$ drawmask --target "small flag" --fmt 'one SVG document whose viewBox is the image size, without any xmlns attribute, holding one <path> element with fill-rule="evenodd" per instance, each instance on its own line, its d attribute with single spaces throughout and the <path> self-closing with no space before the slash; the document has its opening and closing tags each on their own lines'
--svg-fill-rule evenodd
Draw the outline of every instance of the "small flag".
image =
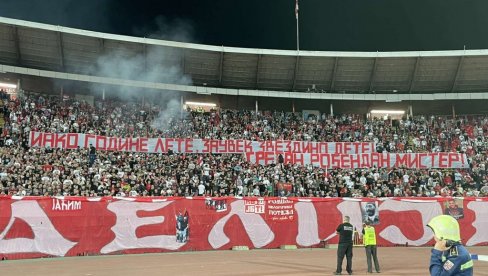
<svg viewBox="0 0 488 276">
<path fill-rule="evenodd" d="M 299 9 L 298 0 L 296 0 L 295 11 L 296 18 L 298 21 L 298 13 Z"/>
</svg>

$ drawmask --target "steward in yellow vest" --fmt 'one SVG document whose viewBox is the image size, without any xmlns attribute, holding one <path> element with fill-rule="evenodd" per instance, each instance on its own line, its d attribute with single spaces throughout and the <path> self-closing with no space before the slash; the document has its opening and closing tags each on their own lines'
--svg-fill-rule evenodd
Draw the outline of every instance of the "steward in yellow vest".
<svg viewBox="0 0 488 276">
<path fill-rule="evenodd" d="M 380 268 L 377 256 L 376 235 L 374 226 L 371 226 L 369 220 L 365 223 L 364 223 L 362 232 L 363 236 L 363 241 L 365 246 L 367 263 L 368 271 L 368 273 L 372 273 L 372 264 L 371 259 L 373 259 L 375 267 L 376 272 L 380 274 Z"/>
</svg>

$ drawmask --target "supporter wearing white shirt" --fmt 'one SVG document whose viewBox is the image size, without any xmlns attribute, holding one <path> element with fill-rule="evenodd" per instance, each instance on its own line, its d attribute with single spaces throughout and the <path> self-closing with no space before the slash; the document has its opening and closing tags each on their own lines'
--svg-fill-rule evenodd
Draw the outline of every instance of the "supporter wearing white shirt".
<svg viewBox="0 0 488 276">
<path fill-rule="evenodd" d="M 210 166 L 208 164 L 204 164 L 203 167 L 203 175 L 207 177 L 209 177 L 210 171 Z"/>
<path fill-rule="evenodd" d="M 22 188 L 20 188 L 20 189 L 17 193 L 16 195 L 19 196 L 26 196 L 26 190 Z"/>
<path fill-rule="evenodd" d="M 73 172 L 74 176 L 79 177 L 80 175 L 80 170 L 79 169 L 75 169 Z"/>
<path fill-rule="evenodd" d="M 363 175 L 362 174 L 359 180 L 362 186 L 366 185 L 367 181 L 366 177 Z"/>
<path fill-rule="evenodd" d="M 202 196 L 205 195 L 205 184 L 204 186 L 203 182 L 200 182 L 199 186 L 198 184 L 198 196 Z"/>
<path fill-rule="evenodd" d="M 237 188 L 237 195 L 239 196 L 243 196 L 243 187 L 242 185 L 238 185 Z"/>
<path fill-rule="evenodd" d="M 60 170 L 56 168 L 55 168 L 52 173 L 54 174 L 52 175 L 56 175 L 59 176 L 60 174 Z"/>
<path fill-rule="evenodd" d="M 348 188 L 349 188 L 353 187 L 354 183 L 355 182 L 352 182 L 350 177 L 349 174 L 346 174 L 343 178 L 344 181 Z"/>
<path fill-rule="evenodd" d="M 380 177 L 380 175 L 378 171 L 375 171 L 373 175 L 375 183 L 376 182 L 376 180 L 377 182 Z"/>
<path fill-rule="evenodd" d="M 403 176 L 403 181 L 404 183 L 408 183 L 410 178 L 410 177 L 406 172 Z"/>
<path fill-rule="evenodd" d="M 252 192 L 253 196 L 255 196 L 259 197 L 260 195 L 260 191 L 258 186 L 256 185 L 254 189 L 253 190 L 253 194 Z"/>
<path fill-rule="evenodd" d="M 5 141 L 5 145 L 8 146 L 10 146 L 14 143 L 12 139 L 10 138 L 9 138 Z"/>
<path fill-rule="evenodd" d="M 394 195 L 395 197 L 400 196 L 402 196 L 402 193 L 400 187 L 397 185 L 394 189 Z"/>
<path fill-rule="evenodd" d="M 460 172 L 456 171 L 455 174 L 455 180 L 456 182 L 460 182 L 462 179 L 462 174 Z"/>
<path fill-rule="evenodd" d="M 125 173 L 123 172 L 125 171 L 120 170 L 119 172 L 118 170 L 117 177 L 122 178 L 123 178 Z"/>
</svg>

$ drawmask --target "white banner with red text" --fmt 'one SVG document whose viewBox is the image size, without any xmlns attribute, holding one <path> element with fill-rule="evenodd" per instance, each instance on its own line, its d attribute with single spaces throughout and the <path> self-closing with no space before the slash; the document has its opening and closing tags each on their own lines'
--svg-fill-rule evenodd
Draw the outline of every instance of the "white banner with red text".
<svg viewBox="0 0 488 276">
<path fill-rule="evenodd" d="M 284 164 L 312 165 L 316 167 L 327 168 L 340 168 L 344 169 L 365 168 L 385 168 L 400 167 L 420 169 L 433 168 L 469 168 L 469 165 L 466 154 L 440 152 L 442 153 L 373 153 L 351 154 L 327 154 L 305 153 L 282 153 Z M 251 163 L 263 165 L 269 165 L 275 163 L 279 154 L 274 152 L 251 152 L 246 154 L 246 160 Z"/>
<path fill-rule="evenodd" d="M 294 153 L 315 153 L 319 154 L 326 153 L 348 154 L 369 153 L 375 152 L 375 144 L 368 142 L 319 142 L 278 140 L 274 141 L 259 141 L 237 140 L 234 139 L 224 140 L 182 138 L 156 138 L 134 137 L 130 138 L 112 137 L 88 134 L 76 133 L 48 133 L 31 131 L 29 138 L 29 146 L 34 147 L 44 147 L 70 149 L 87 148 L 92 145 L 98 150 L 154 153 L 166 153 L 170 150 L 176 153 L 239 153 L 270 152 L 283 153 L 287 152 Z"/>
<path fill-rule="evenodd" d="M 238 198 L 231 197 L 213 198 L 119 198 L 113 197 L 95 198 L 73 197 L 15 197 L 1 196 L 0 204 L 0 258 L 15 259 L 55 256 L 64 256 L 205 250 L 226 250 L 238 245 L 244 245 L 250 248 L 278 248 L 282 245 L 295 244 L 299 247 L 319 247 L 323 242 L 338 243 L 335 231 L 345 215 L 349 216 L 354 227 L 361 233 L 363 223 L 369 219 L 376 228 L 378 246 L 406 245 L 415 246 L 433 245 L 433 233 L 426 225 L 433 217 L 442 214 L 450 214 L 460 222 L 462 242 L 469 246 L 488 245 L 488 198 L 396 198 L 380 199 L 332 198 Z"/>
</svg>

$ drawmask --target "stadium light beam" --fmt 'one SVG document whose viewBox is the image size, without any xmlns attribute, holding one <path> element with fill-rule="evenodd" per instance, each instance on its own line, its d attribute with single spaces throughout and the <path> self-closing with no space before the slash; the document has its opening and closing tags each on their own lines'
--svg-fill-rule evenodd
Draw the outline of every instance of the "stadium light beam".
<svg viewBox="0 0 488 276">
<path fill-rule="evenodd" d="M 16 84 L 6 83 L 0 82 L 0 87 L 9 88 L 13 88 L 13 89 L 17 88 L 17 85 Z"/>
<path fill-rule="evenodd" d="M 218 106 L 214 103 L 197 102 L 193 102 L 187 101 L 189 102 L 185 102 L 185 105 L 198 106 L 202 106 L 214 107 Z"/>
<path fill-rule="evenodd" d="M 370 113 L 375 114 L 405 114 L 405 111 L 399 110 L 371 110 Z"/>
</svg>

